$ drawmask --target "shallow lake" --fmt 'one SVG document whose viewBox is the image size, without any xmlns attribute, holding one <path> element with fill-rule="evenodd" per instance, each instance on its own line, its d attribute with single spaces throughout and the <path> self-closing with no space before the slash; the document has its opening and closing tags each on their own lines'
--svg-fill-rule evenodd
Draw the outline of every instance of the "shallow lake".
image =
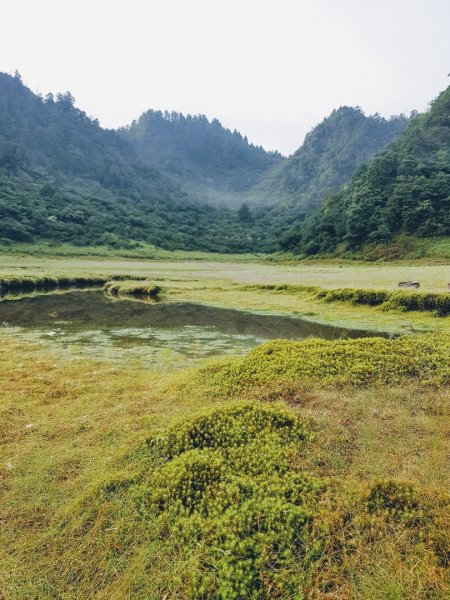
<svg viewBox="0 0 450 600">
<path fill-rule="evenodd" d="M 363 331 L 347 330 L 316 324 L 293 317 L 260 314 L 187 303 L 159 303 L 153 304 L 131 300 L 112 299 L 97 291 L 71 291 L 25 297 L 18 299 L 3 299 L 0 303 L 0 335 L 51 344 L 65 352 L 115 360 L 131 358 L 147 363 L 160 364 L 173 360 L 190 361 L 200 358 L 243 353 L 266 340 L 278 338 L 293 339 L 303 339 L 311 336 L 329 339 L 344 337 L 361 337 L 368 334 Z"/>
</svg>

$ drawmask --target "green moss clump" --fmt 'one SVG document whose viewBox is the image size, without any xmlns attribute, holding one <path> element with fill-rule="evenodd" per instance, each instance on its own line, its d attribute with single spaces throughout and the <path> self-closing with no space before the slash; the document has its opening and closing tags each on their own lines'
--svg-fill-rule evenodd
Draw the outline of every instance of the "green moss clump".
<svg viewBox="0 0 450 600">
<path fill-rule="evenodd" d="M 425 335 L 405 336 L 393 340 L 380 338 L 346 339 L 329 341 L 316 339 L 300 341 L 274 340 L 263 344 L 248 353 L 245 357 L 208 367 L 204 370 L 205 374 L 221 386 L 231 389 L 239 389 L 246 386 L 269 384 L 275 380 L 312 381 L 319 381 L 325 384 L 349 384 L 358 385 L 381 384 L 397 384 L 408 379 L 415 379 L 419 384 L 432 383 L 446 383 L 450 381 L 450 337 L 445 334 L 429 334 Z"/>
<path fill-rule="evenodd" d="M 134 490 L 134 496 L 142 519 L 158 519 L 160 539 L 168 539 L 167 545 L 185 549 L 186 553 L 197 551 L 201 557 L 189 573 L 185 582 L 186 598 L 212 597 L 224 599 L 290 597 L 303 598 L 313 564 L 320 555 L 323 542 L 312 534 L 318 501 L 326 488 L 325 481 L 302 474 L 295 466 L 303 443 L 308 437 L 306 424 L 283 406 L 249 403 L 238 403 L 185 421 L 170 430 L 162 439 L 148 441 L 162 461 L 149 478 Z"/>
<path fill-rule="evenodd" d="M 275 435 L 285 442 L 301 442 L 307 439 L 308 435 L 306 425 L 290 411 L 279 407 L 261 404 L 257 405 L 248 403 L 235 405 L 225 409 L 221 408 L 183 423 L 173 429 L 165 436 L 164 441 L 160 446 L 161 450 L 169 459 L 189 450 L 211 448 L 229 448 L 242 446 L 252 442 L 257 435 L 262 436 Z"/>
</svg>

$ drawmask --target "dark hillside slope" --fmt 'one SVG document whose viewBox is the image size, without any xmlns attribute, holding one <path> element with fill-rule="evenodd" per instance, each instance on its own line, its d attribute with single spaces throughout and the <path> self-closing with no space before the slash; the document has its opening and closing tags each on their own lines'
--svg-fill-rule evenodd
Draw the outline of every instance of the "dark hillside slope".
<svg viewBox="0 0 450 600">
<path fill-rule="evenodd" d="M 24 86 L 19 76 L 0 75 L 0 238 L 12 241 L 32 241 L 43 239 L 59 242 L 64 241 L 79 244 L 98 244 L 121 245 L 142 240 L 166 248 L 199 249 L 217 251 L 244 251 L 253 248 L 251 236 L 243 230 L 236 214 L 188 201 L 185 193 L 165 175 L 140 160 L 131 144 L 115 132 L 102 129 L 97 122 L 75 107 L 73 98 L 69 93 L 43 98 L 34 94 Z"/>
<path fill-rule="evenodd" d="M 308 223 L 286 244 L 298 252 L 308 254 L 336 252 L 337 248 L 341 251 L 356 251 L 366 243 L 377 244 L 389 242 L 395 235 L 402 233 L 419 237 L 444 237 L 450 235 L 450 86 L 431 105 L 430 110 L 411 119 L 404 133 L 393 143 L 375 156 L 369 165 L 362 166 L 349 183 L 338 192 L 329 196 L 321 207 L 319 214 Z"/>
</svg>

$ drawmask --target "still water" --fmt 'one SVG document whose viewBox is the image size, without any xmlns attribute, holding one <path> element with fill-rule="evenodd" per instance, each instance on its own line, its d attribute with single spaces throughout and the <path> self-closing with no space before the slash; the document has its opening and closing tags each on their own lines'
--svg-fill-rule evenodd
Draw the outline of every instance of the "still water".
<svg viewBox="0 0 450 600">
<path fill-rule="evenodd" d="M 137 301 L 112 299 L 104 295 L 103 291 L 68 291 L 70 292 L 31 296 L 15 300 L 7 299 L 0 301 L 0 335 L 38 342 L 46 342 L 67 353 L 114 360 L 132 359 L 141 360 L 145 363 L 158 363 L 176 360 L 187 362 L 198 359 L 229 354 L 241 354 L 266 340 L 278 338 L 301 339 L 313 336 L 328 339 L 340 337 L 360 337 L 368 334 L 363 331 L 350 331 L 312 323 L 293 317 L 265 315 L 187 303 L 163 303 L 151 304 Z"/>
</svg>

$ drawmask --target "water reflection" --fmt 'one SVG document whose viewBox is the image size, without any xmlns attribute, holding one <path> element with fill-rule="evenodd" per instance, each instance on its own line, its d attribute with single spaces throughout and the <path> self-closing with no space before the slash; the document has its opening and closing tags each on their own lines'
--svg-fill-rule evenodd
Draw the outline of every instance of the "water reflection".
<svg viewBox="0 0 450 600">
<path fill-rule="evenodd" d="M 128 300 L 114 300 L 104 295 L 102 291 L 71 291 L 71 292 L 42 295 L 0 302 L 0 335 L 12 335 L 26 339 L 49 340 L 66 350 L 100 357 L 121 358 L 125 355 L 143 359 L 155 360 L 163 351 L 191 359 L 234 353 L 242 353 L 266 340 L 275 338 L 300 339 L 313 336 L 329 339 L 340 337 L 360 337 L 368 334 L 363 331 L 346 331 L 341 329 L 312 323 L 291 317 L 264 315 L 187 303 L 149 304 Z"/>
</svg>

